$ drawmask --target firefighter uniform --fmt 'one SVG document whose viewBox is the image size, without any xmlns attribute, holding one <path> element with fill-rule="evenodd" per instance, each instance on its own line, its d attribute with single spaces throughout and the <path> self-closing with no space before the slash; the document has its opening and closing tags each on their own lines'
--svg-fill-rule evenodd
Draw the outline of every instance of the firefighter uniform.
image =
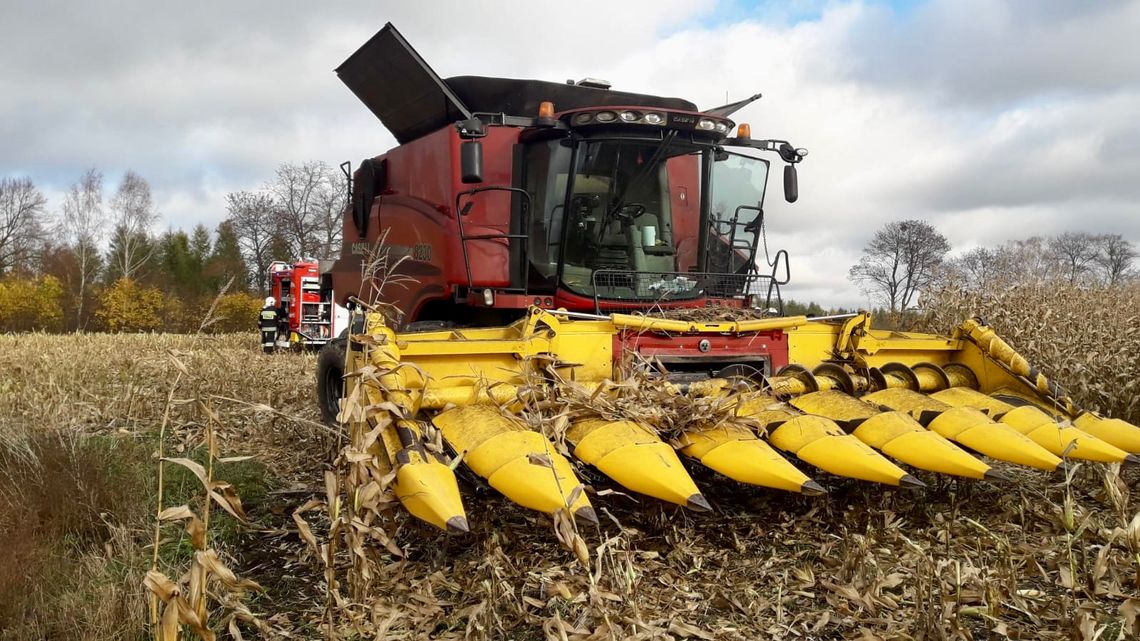
<svg viewBox="0 0 1140 641">
<path fill-rule="evenodd" d="M 271 353 L 276 347 L 278 333 L 279 311 L 272 298 L 267 298 L 265 307 L 262 308 L 259 315 L 259 326 L 261 333 L 261 341 L 264 352 Z"/>
</svg>

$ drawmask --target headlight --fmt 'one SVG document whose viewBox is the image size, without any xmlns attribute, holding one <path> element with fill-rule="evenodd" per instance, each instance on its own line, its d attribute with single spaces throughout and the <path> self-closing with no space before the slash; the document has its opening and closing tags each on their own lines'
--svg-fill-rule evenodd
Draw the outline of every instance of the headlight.
<svg viewBox="0 0 1140 641">
<path fill-rule="evenodd" d="M 643 120 L 648 124 L 655 125 L 663 123 L 663 118 L 661 114 L 653 113 L 649 113 L 644 116 Z"/>
<path fill-rule="evenodd" d="M 593 118 L 593 114 L 586 112 L 577 114 L 574 118 L 574 123 L 580 125 L 589 123 Z"/>
<path fill-rule="evenodd" d="M 621 120 L 627 122 L 635 122 L 639 119 L 640 115 L 636 112 L 630 111 L 622 111 L 620 115 Z"/>
<path fill-rule="evenodd" d="M 728 130 L 728 125 L 723 122 L 716 122 L 715 125 L 715 131 L 719 133 L 726 133 Z"/>
<path fill-rule="evenodd" d="M 598 122 L 606 123 L 615 121 L 617 117 L 615 113 L 608 111 L 602 111 L 597 113 L 595 117 Z"/>
<path fill-rule="evenodd" d="M 715 122 L 709 119 L 702 119 L 698 121 L 697 126 L 698 129 L 707 130 L 713 130 L 715 127 Z"/>
</svg>

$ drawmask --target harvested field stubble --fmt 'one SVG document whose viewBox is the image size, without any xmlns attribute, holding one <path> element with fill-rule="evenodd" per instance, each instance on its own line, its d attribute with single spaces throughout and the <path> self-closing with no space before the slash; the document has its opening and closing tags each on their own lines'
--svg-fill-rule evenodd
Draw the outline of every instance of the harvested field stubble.
<svg viewBox="0 0 1140 641">
<path fill-rule="evenodd" d="M 1138 474 L 1108 466 L 1082 464 L 1055 476 L 1000 465 L 1016 482 L 998 485 L 918 475 L 932 487 L 912 494 L 815 474 L 832 494 L 810 498 L 745 487 L 700 469 L 691 470 L 715 511 L 698 515 L 596 485 L 601 527 L 578 530 L 589 551 L 589 568 L 559 544 L 550 518 L 518 508 L 468 477 L 463 489 L 473 532 L 448 538 L 382 501 L 369 526 L 384 530 L 403 556 L 370 535 L 358 537 L 372 564 L 365 591 L 349 585 L 349 547 L 333 545 L 331 557 L 313 551 L 296 532 L 293 508 L 345 491 L 336 479 L 327 489 L 322 476 L 337 448 L 328 432 L 314 425 L 313 355 L 260 355 L 253 335 L 197 338 L 159 335 L 0 336 L 0 430 L 6 506 L 22 500 L 17 511 L 0 510 L 0 536 L 16 554 L 32 540 L 55 564 L 0 567 L 1 593 L 21 608 L 4 610 L 0 638 L 69 638 L 57 624 L 64 616 L 85 626 L 71 638 L 140 638 L 147 612 L 141 578 L 148 564 L 153 493 L 136 490 L 131 506 L 90 490 L 98 484 L 88 478 L 60 491 L 74 499 L 84 535 L 60 534 L 34 521 L 61 493 L 22 491 L 39 480 L 28 453 L 37 437 L 63 443 L 116 442 L 109 459 L 153 471 L 151 456 L 170 381 L 181 366 L 187 370 L 175 399 L 166 450 L 176 457 L 199 450 L 206 418 L 196 399 L 212 399 L 221 451 L 228 455 L 257 454 L 276 489 L 245 505 L 250 518 L 264 529 L 212 542 L 232 569 L 268 588 L 251 602 L 252 611 L 292 638 L 320 638 L 330 621 L 342 638 L 601 639 L 728 639 L 789 638 L 976 639 L 980 638 L 1113 639 L 1135 636 L 1140 604 L 1140 518 L 1130 492 Z M 1072 361 L 1089 356 L 1078 350 L 1036 353 L 1029 340 L 1052 330 L 1047 326 L 997 328 L 1082 402 L 1103 397 L 1104 409 L 1128 408 L 1133 397 L 1120 389 L 1082 398 Z M 1125 352 L 1136 334 L 1129 316 L 1103 314 L 1098 322 L 1119 324 L 1113 329 L 1073 327 L 1079 341 L 1100 340 L 1098 355 Z M 305 513 L 317 545 L 329 543 L 327 514 L 313 508 Z M 330 559 L 338 591 L 327 617 L 323 558 Z M 937 310 L 942 332 L 976 309 Z M 167 526 L 165 538 L 184 547 L 178 527 Z M 115 467 L 104 459 L 81 466 L 106 471 Z M 1049 304 L 1005 303 L 1045 313 Z M 37 600 L 23 598 L 29 586 L 41 586 Z M 11 580 L 13 567 L 23 568 L 22 584 Z M 995 326 L 1005 317 L 980 309 Z"/>
<path fill-rule="evenodd" d="M 300 484 L 331 441 L 326 430 L 307 419 L 317 418 L 311 402 L 313 355 L 261 356 L 254 336 L 102 335 L 0 335 L 0 536 L 0 639 L 137 639 L 146 635 L 147 606 L 142 581 L 150 562 L 156 489 L 158 431 L 176 372 L 187 371 L 172 398 L 166 451 L 169 455 L 201 460 L 207 405 L 218 415 L 215 427 L 222 452 L 261 454 L 269 470 L 256 463 L 218 465 L 218 475 L 238 474 L 240 491 L 262 495 L 267 487 Z M 166 526 L 160 548 L 160 568 L 177 576 L 190 544 L 177 526 Z M 170 503 L 194 501 L 194 478 L 186 469 L 168 470 L 166 496 Z M 220 516 L 211 534 L 217 547 L 238 555 L 235 527 Z"/>
</svg>

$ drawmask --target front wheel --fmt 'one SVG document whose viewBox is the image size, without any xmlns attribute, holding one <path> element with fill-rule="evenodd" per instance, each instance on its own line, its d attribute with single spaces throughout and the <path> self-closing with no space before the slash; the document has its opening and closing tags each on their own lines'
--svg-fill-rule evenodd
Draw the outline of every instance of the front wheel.
<svg viewBox="0 0 1140 641">
<path fill-rule="evenodd" d="M 344 388 L 345 342 L 340 340 L 335 340 L 327 343 L 321 350 L 318 356 L 316 390 L 322 421 L 331 426 L 336 425 Z"/>
</svg>

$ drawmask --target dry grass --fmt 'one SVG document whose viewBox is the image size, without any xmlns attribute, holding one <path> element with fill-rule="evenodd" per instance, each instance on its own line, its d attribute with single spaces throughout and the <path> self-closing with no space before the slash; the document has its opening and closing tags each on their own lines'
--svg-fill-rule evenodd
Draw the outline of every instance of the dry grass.
<svg viewBox="0 0 1140 641">
<path fill-rule="evenodd" d="M 313 424 L 312 383 L 313 354 L 263 356 L 253 335 L 191 337 L 168 335 L 0 335 L 0 508 L 0 624 L 0 638 L 103 639 L 144 638 L 148 611 L 142 581 L 150 562 L 156 487 L 157 434 L 177 370 L 187 371 L 171 402 L 167 454 L 201 460 L 209 406 L 213 408 L 221 452 L 258 455 L 263 462 L 220 465 L 219 476 L 237 475 L 243 490 L 258 499 L 270 488 L 303 484 L 314 472 L 312 460 L 333 443 L 324 429 Z M 172 526 L 165 529 L 160 546 L 161 569 L 177 575 L 190 550 L 188 537 Z M 194 500 L 195 479 L 187 470 L 168 472 L 167 495 L 171 505 Z M 211 537 L 223 552 L 241 557 L 239 530 L 231 520 L 217 519 Z"/>
<path fill-rule="evenodd" d="M 1002 486 L 918 474 L 932 489 L 912 494 L 816 474 L 833 492 L 827 497 L 808 498 L 740 486 L 699 468 L 691 471 L 716 510 L 703 516 L 622 494 L 587 469 L 581 477 L 606 495 L 592 497 L 603 526 L 581 530 L 591 555 L 588 569 L 558 543 L 552 519 L 513 506 L 473 478 L 461 477 L 473 533 L 447 538 L 396 509 L 378 510 L 369 525 L 397 543 L 399 555 L 378 539 L 364 539 L 374 570 L 363 593 L 340 586 L 346 597 L 332 625 L 344 638 L 443 639 L 753 639 L 757 638 L 828 639 L 1134 638 L 1140 605 L 1140 521 L 1132 495 L 1136 471 L 1081 464 L 1066 477 L 1000 466 L 1017 480 Z M 0 627 L 9 638 L 141 638 L 147 613 L 141 579 L 149 562 L 150 476 L 155 435 L 173 373 L 172 350 L 188 372 L 176 400 L 213 399 L 221 452 L 258 455 L 266 468 L 259 493 L 238 487 L 256 531 L 220 530 L 215 545 L 234 569 L 268 588 L 250 607 L 284 636 L 321 637 L 326 576 L 323 557 L 343 582 L 350 562 L 340 546 L 315 554 L 299 537 L 291 515 L 295 506 L 330 495 L 321 476 L 335 453 L 331 436 L 314 425 L 313 355 L 260 355 L 254 335 L 203 337 L 191 352 L 188 336 L 0 336 L 0 466 L 10 477 L 0 512 Z M 1137 368 L 1136 297 L 1105 306 L 1103 294 L 1063 292 L 1035 305 L 1028 294 L 1011 291 L 989 301 L 950 297 L 928 309 L 942 331 L 976 310 L 1081 401 L 1114 412 L 1137 411 L 1127 376 Z M 174 403 L 169 451 L 198 452 L 207 418 L 198 402 Z M 185 559 L 186 544 L 172 528 L 163 546 L 168 568 Z M 650 396 L 632 391 L 606 411 L 628 413 Z M 328 523 L 311 510 L 315 543 L 327 544 Z M 125 461 L 141 492 L 113 471 Z M 55 472 L 40 477 L 36 471 L 52 459 Z M 62 503 L 68 508 L 56 516 L 46 507 Z M 70 633 L 59 622 L 80 622 Z"/>
</svg>

